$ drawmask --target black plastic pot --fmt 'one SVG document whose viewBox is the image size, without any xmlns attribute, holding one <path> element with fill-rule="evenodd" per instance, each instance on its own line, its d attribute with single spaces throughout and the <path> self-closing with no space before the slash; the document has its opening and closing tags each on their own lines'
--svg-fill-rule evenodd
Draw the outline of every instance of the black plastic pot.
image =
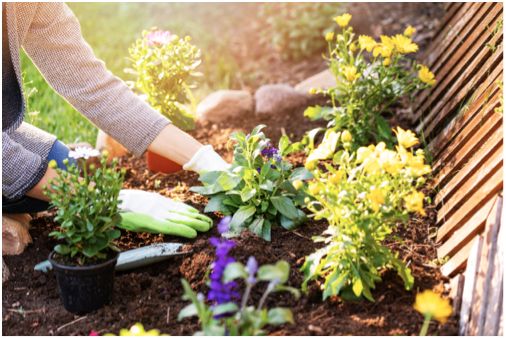
<svg viewBox="0 0 506 338">
<path fill-rule="evenodd" d="M 73 313 L 81 315 L 98 309 L 111 301 L 113 291 L 114 275 L 115 267 L 119 254 L 116 252 L 114 257 L 102 263 L 88 266 L 68 266 L 55 261 L 53 257 L 55 253 L 54 250 L 49 256 L 49 260 L 53 267 L 57 280 L 61 300 L 66 310 Z"/>
</svg>

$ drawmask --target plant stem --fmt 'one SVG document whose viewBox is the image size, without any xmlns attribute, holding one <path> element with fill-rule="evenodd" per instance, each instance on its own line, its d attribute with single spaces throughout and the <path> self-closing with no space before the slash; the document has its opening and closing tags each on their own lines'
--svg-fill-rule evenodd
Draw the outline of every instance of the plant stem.
<svg viewBox="0 0 506 338">
<path fill-rule="evenodd" d="M 429 328 L 430 322 L 432 317 L 430 314 L 426 314 L 428 315 L 425 315 L 424 321 L 419 335 L 422 336 L 426 336 Z"/>
<path fill-rule="evenodd" d="M 253 284 L 247 283 L 246 289 L 243 296 L 241 303 L 241 307 L 240 311 L 242 312 L 245 308 L 247 306 L 247 302 L 253 286 Z"/>
</svg>

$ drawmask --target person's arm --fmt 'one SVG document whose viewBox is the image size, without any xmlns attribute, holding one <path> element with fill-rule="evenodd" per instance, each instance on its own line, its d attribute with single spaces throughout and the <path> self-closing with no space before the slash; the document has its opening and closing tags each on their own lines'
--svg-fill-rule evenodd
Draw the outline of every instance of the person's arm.
<svg viewBox="0 0 506 338">
<path fill-rule="evenodd" d="M 42 194 L 43 187 L 47 182 L 47 180 L 54 176 L 54 172 L 48 171 L 47 162 L 39 155 L 25 148 L 20 144 L 12 139 L 6 132 L 2 132 L 2 193 L 3 197 L 14 200 L 22 197 L 27 194 L 29 196 L 44 200 L 48 199 Z"/>
</svg>

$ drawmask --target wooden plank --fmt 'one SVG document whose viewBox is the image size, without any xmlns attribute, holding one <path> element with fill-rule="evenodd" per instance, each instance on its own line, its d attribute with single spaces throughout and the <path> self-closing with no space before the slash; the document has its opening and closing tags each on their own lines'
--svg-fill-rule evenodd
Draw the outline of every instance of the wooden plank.
<svg viewBox="0 0 506 338">
<path fill-rule="evenodd" d="M 468 327 L 473 294 L 475 287 L 476 273 L 479 262 L 480 253 L 481 249 L 482 241 L 480 236 L 476 236 L 470 243 L 471 248 L 469 252 L 469 256 L 465 272 L 465 281 L 462 299 L 462 304 L 460 312 L 459 325 L 459 335 L 463 336 L 466 335 L 467 330 Z"/>
<path fill-rule="evenodd" d="M 483 147 L 489 147 L 498 143 L 498 140 L 502 140 L 502 119 L 496 115 L 484 123 L 479 130 L 479 131 L 472 135 L 468 142 L 464 145 L 451 157 L 445 157 L 434 164 L 434 167 L 440 169 L 435 174 L 432 184 L 435 186 L 441 186 L 447 183 L 451 178 L 459 170 Z"/>
<path fill-rule="evenodd" d="M 485 227 L 486 221 L 491 211 L 495 201 L 494 197 L 489 199 L 490 200 L 485 201 L 478 211 L 472 215 L 472 217 L 460 228 L 452 233 L 452 234 L 437 250 L 438 258 L 442 259 L 451 256 L 459 250 L 475 237 L 482 232 Z"/>
<path fill-rule="evenodd" d="M 462 69 L 473 72 L 479 69 L 475 66 L 470 66 L 473 62 L 475 58 L 483 58 L 488 49 L 486 46 L 487 42 L 495 45 L 498 41 L 501 41 L 502 31 L 495 33 L 495 28 L 501 17 L 501 10 L 500 6 L 495 6 L 490 14 L 485 16 L 483 22 L 478 22 L 477 27 L 472 26 L 469 37 L 463 41 L 461 45 L 457 46 L 442 44 L 449 53 L 449 59 L 444 59 L 445 62 L 441 64 L 442 68 L 431 69 L 439 81 L 433 89 L 421 92 L 415 104 L 415 118 L 419 118 L 423 114 L 427 112 L 434 103 L 440 101 L 449 85 L 455 83 L 455 78 L 463 73 Z M 468 20 L 463 20 L 462 23 L 469 24 Z M 491 4 L 487 4 L 483 6 L 491 6 Z"/>
<path fill-rule="evenodd" d="M 471 241 L 462 248 L 445 263 L 441 268 L 441 272 L 444 276 L 451 277 L 455 276 L 459 272 L 466 267 L 466 263 L 471 251 L 473 245 L 473 241 Z"/>
<path fill-rule="evenodd" d="M 450 195 L 440 207 L 438 211 L 438 217 L 443 218 L 447 218 L 454 214 L 456 210 L 470 198 L 472 198 L 477 190 L 480 189 L 484 182 L 496 171 L 502 169 L 502 152 L 498 152 L 494 157 L 487 158 L 489 159 L 475 170 L 473 174 L 466 179 L 461 181 L 459 187 L 453 195 Z M 464 167 L 472 167 L 469 163 Z"/>
<path fill-rule="evenodd" d="M 502 190 L 502 182 L 503 172 L 501 167 L 500 170 L 496 170 L 494 173 L 476 193 L 460 207 L 458 211 L 448 218 L 444 219 L 438 215 L 438 224 L 444 221 L 444 224 L 438 229 L 437 240 L 439 242 L 445 240 L 455 231 L 463 225 L 479 208 L 482 204 L 482 202 L 489 199 L 493 195 Z"/>
<path fill-rule="evenodd" d="M 502 41 L 502 31 L 498 32 L 500 33 L 493 35 L 489 42 L 488 38 L 492 35 L 490 32 L 486 34 L 473 46 L 467 46 L 468 49 L 464 58 L 457 64 L 452 63 L 452 59 L 447 63 L 451 70 L 450 74 L 444 77 L 436 88 L 430 92 L 430 98 L 421 108 L 417 109 L 415 116 L 425 115 L 421 127 L 427 125 L 423 129 L 426 136 L 430 134 L 436 125 L 445 118 L 447 114 L 453 110 L 468 94 L 488 76 L 487 70 L 492 68 L 502 60 L 502 42 L 493 53 L 490 48 L 486 47 L 484 43 L 490 43 L 495 46 L 498 42 Z M 449 104 L 449 107 L 443 108 Z"/>
<path fill-rule="evenodd" d="M 469 121 L 473 121 L 476 115 L 483 119 L 487 118 L 490 111 L 489 109 L 483 109 L 483 105 L 484 105 L 491 101 L 496 102 L 502 92 L 496 82 L 501 76 L 502 76 L 502 72 L 492 81 L 487 81 L 489 84 L 484 91 L 480 94 L 476 100 L 472 100 L 469 105 L 469 109 L 465 109 L 457 116 L 442 130 L 431 141 L 428 146 L 433 158 L 438 159 L 441 151 L 447 149 L 448 143 L 463 134 L 463 137 L 470 136 L 469 132 L 467 133 L 462 133 Z"/>
<path fill-rule="evenodd" d="M 453 313 L 458 313 L 460 310 L 462 303 L 462 297 L 465 279 L 463 274 L 461 273 L 451 279 L 449 285 L 450 283 L 450 291 L 449 296 L 452 300 Z"/>
<path fill-rule="evenodd" d="M 497 241 L 496 242 L 497 246 L 494 257 L 493 268 L 493 273 L 490 279 L 490 291 L 488 298 L 488 307 L 487 311 L 489 315 L 486 316 L 482 334 L 485 336 L 494 336 L 503 335 L 499 332 L 500 324 L 502 321 L 504 286 L 503 282 L 504 278 L 504 263 L 503 261 L 505 252 L 504 250 L 504 246 L 506 239 L 506 232 L 504 228 L 502 219 Z"/>
<path fill-rule="evenodd" d="M 497 237 L 500 225 L 502 206 L 502 198 L 498 197 L 492 211 L 487 220 L 486 228 L 483 237 L 482 247 L 480 251 L 480 262 L 478 266 L 475 289 L 473 297 L 473 306 L 471 310 L 471 314 L 469 328 L 469 335 L 482 335 L 484 323 L 488 305 L 486 301 L 490 287 L 489 281 L 491 277 L 491 263 L 493 267 L 493 248 L 496 247 Z"/>
<path fill-rule="evenodd" d="M 493 161 L 502 163 L 502 155 L 503 149 L 501 137 L 496 137 L 497 141 L 496 144 L 491 144 L 490 147 L 481 147 L 467 163 L 464 167 L 460 170 L 442 187 L 440 189 L 435 197 L 434 202 L 437 207 L 443 202 L 448 200 L 455 193 L 459 190 L 462 183 L 463 182 L 477 171 L 482 171 L 481 167 L 486 168 L 496 165 L 491 163 Z"/>
</svg>

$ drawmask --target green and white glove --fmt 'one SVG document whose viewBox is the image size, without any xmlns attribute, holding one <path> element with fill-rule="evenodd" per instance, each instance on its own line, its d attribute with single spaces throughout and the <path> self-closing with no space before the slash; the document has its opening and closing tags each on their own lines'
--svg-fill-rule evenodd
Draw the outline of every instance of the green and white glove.
<svg viewBox="0 0 506 338">
<path fill-rule="evenodd" d="M 137 232 L 147 232 L 151 233 L 172 235 L 190 238 L 195 238 L 197 235 L 197 231 L 204 232 L 208 231 L 212 226 L 213 222 L 210 218 L 202 214 L 196 209 L 184 203 L 168 198 L 156 193 L 139 190 L 128 189 L 120 191 L 119 197 L 121 201 L 120 208 L 122 221 L 119 226 L 126 230 Z"/>
</svg>

